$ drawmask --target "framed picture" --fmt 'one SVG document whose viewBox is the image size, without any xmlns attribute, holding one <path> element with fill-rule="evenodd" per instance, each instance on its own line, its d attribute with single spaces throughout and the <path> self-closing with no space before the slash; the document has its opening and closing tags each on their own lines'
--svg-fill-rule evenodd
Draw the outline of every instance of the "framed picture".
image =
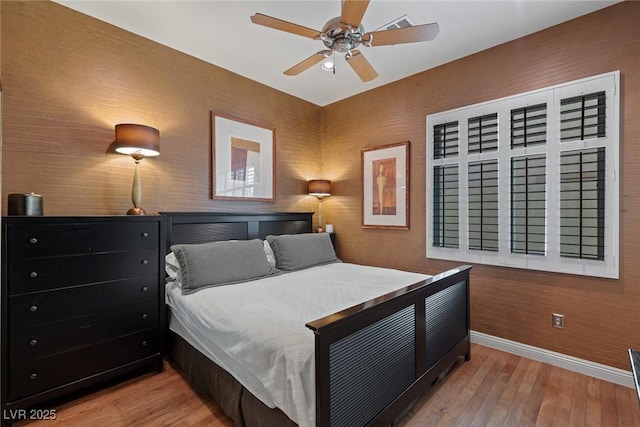
<svg viewBox="0 0 640 427">
<path fill-rule="evenodd" d="M 410 143 L 407 141 L 361 150 L 362 195 L 362 228 L 409 229 L 409 149 Z"/>
<path fill-rule="evenodd" d="M 234 117 L 212 113 L 212 199 L 260 201 L 275 201 L 275 129 L 270 127 L 247 122 Z"/>
</svg>

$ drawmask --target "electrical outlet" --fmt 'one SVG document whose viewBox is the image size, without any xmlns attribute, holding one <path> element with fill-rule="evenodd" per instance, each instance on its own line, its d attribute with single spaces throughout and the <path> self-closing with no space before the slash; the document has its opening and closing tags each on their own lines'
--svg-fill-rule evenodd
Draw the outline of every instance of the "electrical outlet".
<svg viewBox="0 0 640 427">
<path fill-rule="evenodd" d="M 556 328 L 563 328 L 564 326 L 564 315 L 562 314 L 552 313 L 552 326 Z"/>
</svg>

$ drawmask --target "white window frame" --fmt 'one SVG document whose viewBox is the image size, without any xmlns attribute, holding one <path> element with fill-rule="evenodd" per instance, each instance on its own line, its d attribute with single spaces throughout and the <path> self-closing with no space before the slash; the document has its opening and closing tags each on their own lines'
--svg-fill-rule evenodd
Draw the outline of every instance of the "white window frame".
<svg viewBox="0 0 640 427">
<path fill-rule="evenodd" d="M 608 278 L 619 278 L 619 139 L 620 117 L 619 70 L 513 96 L 426 116 L 427 142 L 426 170 L 427 194 L 426 201 L 426 257 L 432 258 Z M 605 146 L 605 223 L 604 260 L 560 257 L 560 154 L 565 151 L 583 150 Z M 530 255 L 511 253 L 510 246 L 510 158 L 537 154 L 546 154 L 546 255 Z M 468 163 L 493 158 L 498 159 L 499 211 L 499 247 L 497 251 L 469 250 L 468 231 Z M 433 247 L 433 174 L 434 166 L 457 164 L 459 169 L 459 248 Z M 570 97 L 604 91 L 606 95 L 606 130 L 605 137 L 565 142 L 560 142 L 560 101 Z M 512 149 L 510 145 L 510 115 L 512 109 L 540 104 L 547 103 L 546 143 Z M 467 126 L 469 118 L 498 112 L 498 151 L 469 154 L 467 144 Z M 459 128 L 459 152 L 457 157 L 433 159 L 433 126 L 458 120 Z"/>
</svg>

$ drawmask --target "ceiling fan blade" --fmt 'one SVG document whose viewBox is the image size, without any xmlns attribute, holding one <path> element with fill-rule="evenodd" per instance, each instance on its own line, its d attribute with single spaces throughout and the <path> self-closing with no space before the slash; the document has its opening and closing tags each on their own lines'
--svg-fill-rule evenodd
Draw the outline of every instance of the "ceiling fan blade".
<svg viewBox="0 0 640 427">
<path fill-rule="evenodd" d="M 284 72 L 285 75 L 292 76 L 297 75 L 304 71 L 305 71 L 314 65 L 320 62 L 326 58 L 325 53 L 327 51 L 320 51 L 302 61 Z"/>
<path fill-rule="evenodd" d="M 362 39 L 366 42 L 370 42 L 371 46 L 391 45 L 424 41 L 429 41 L 435 39 L 439 32 L 439 26 L 436 22 L 435 23 L 427 24 L 395 29 L 378 31 L 365 34 Z"/>
<path fill-rule="evenodd" d="M 378 77 L 378 74 L 362 54 L 357 50 L 352 50 L 351 55 L 347 54 L 345 58 L 347 62 L 353 69 L 363 82 L 367 82 L 372 80 Z"/>
<path fill-rule="evenodd" d="M 355 28 L 358 28 L 361 22 L 370 0 L 344 0 L 341 15 L 340 22 L 347 24 Z"/>
<path fill-rule="evenodd" d="M 313 39 L 319 38 L 321 32 L 303 26 L 258 13 L 251 16 L 251 21 L 255 24 L 290 33 Z"/>
</svg>

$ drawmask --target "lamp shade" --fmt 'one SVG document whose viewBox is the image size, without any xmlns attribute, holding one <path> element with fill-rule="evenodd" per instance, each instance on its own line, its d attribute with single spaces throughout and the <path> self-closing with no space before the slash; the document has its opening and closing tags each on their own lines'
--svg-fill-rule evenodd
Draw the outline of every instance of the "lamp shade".
<svg viewBox="0 0 640 427">
<path fill-rule="evenodd" d="M 309 180 L 308 183 L 308 194 L 320 198 L 330 196 L 331 192 L 331 181 L 327 180 Z"/>
<path fill-rule="evenodd" d="M 135 153 L 139 153 L 146 157 L 159 155 L 159 131 L 152 127 L 136 124 L 119 124 L 115 126 L 115 150 L 119 153 L 130 155 Z"/>
</svg>

